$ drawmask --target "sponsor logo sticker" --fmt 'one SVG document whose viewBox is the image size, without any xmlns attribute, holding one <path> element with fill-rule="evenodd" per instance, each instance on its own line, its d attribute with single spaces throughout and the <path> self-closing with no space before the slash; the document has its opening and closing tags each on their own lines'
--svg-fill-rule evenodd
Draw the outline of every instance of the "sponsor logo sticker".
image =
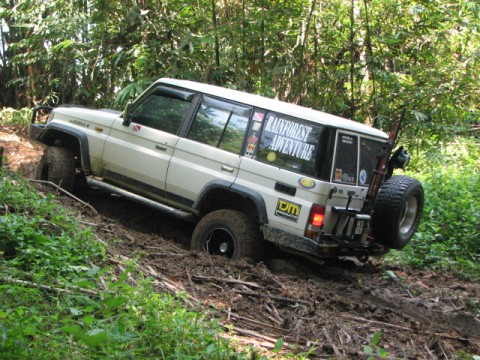
<svg viewBox="0 0 480 360">
<path fill-rule="evenodd" d="M 299 179 L 298 182 L 300 186 L 301 187 L 305 189 L 312 189 L 316 186 L 316 182 L 312 179 L 307 177 L 303 177 Z"/>
<path fill-rule="evenodd" d="M 364 185 L 366 183 L 367 179 L 367 174 L 365 170 L 363 168 L 360 172 L 359 177 L 360 184 Z"/>
<path fill-rule="evenodd" d="M 277 216 L 293 222 L 298 222 L 299 217 L 301 209 L 301 205 L 291 202 L 281 198 L 279 198 L 277 204 L 276 210 L 275 211 L 275 215 Z"/>
</svg>

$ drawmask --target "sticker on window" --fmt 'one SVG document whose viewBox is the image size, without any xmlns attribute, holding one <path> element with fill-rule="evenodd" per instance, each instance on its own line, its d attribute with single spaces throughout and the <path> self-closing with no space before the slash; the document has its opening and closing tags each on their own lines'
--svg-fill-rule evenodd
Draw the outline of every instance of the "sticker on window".
<svg viewBox="0 0 480 360">
<path fill-rule="evenodd" d="M 253 118 L 253 120 L 259 122 L 260 124 L 263 120 L 265 114 L 260 112 L 255 112 Z"/>
<path fill-rule="evenodd" d="M 275 211 L 275 215 L 290 221 L 297 222 L 298 222 L 299 217 L 301 208 L 301 205 L 291 202 L 281 198 L 279 198 L 277 204 L 276 210 Z"/>
<path fill-rule="evenodd" d="M 339 181 L 338 182 L 342 180 L 342 169 L 336 169 L 335 172 L 335 181 Z"/>
<path fill-rule="evenodd" d="M 275 151 L 308 161 L 311 159 L 315 146 L 311 144 L 307 143 L 307 139 L 313 128 L 304 124 L 271 115 L 269 117 L 265 127 L 265 131 L 271 132 L 274 136 L 273 140 L 268 149 Z"/>
<path fill-rule="evenodd" d="M 245 155 L 246 156 L 250 158 L 252 158 L 254 154 L 256 146 L 254 143 L 248 143 L 247 146 L 246 150 Z"/>
<path fill-rule="evenodd" d="M 367 172 L 363 169 L 362 169 L 359 174 L 359 181 L 361 185 L 365 185 L 365 184 L 367 180 Z"/>
</svg>

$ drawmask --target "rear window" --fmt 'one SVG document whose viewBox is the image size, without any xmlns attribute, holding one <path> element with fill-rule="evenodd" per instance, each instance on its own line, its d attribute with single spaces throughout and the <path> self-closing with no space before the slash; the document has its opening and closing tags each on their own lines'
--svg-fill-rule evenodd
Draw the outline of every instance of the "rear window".
<svg viewBox="0 0 480 360">
<path fill-rule="evenodd" d="M 355 185 L 357 177 L 358 142 L 358 137 L 349 134 L 339 133 L 334 169 L 334 182 Z"/>
<path fill-rule="evenodd" d="M 319 153 L 319 140 L 325 128 L 321 126 L 299 119 L 272 112 L 266 113 L 266 115 L 257 155 L 257 159 L 263 162 L 313 177 L 317 177 L 316 164 Z"/>
<path fill-rule="evenodd" d="M 367 139 L 355 135 L 339 132 L 337 141 L 335 161 L 334 163 L 333 182 L 351 185 L 369 186 L 377 161 L 377 156 L 383 144 L 383 142 L 377 140 Z M 360 157 L 359 155 L 360 148 Z"/>
<path fill-rule="evenodd" d="M 373 172 L 376 167 L 378 154 L 384 143 L 375 140 L 367 139 L 361 139 L 360 148 L 360 160 L 359 183 L 360 186 L 369 186 L 370 183 L 373 176 Z"/>
</svg>

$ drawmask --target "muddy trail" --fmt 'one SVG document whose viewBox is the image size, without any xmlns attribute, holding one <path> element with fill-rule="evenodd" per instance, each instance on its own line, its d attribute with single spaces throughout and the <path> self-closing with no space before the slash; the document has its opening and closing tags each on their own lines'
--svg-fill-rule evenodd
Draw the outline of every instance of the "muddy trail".
<svg viewBox="0 0 480 360">
<path fill-rule="evenodd" d="M 94 208 L 96 212 L 80 202 L 62 195 L 57 200 L 80 214 L 82 226 L 90 226 L 98 237 L 108 243 L 113 253 L 136 259 L 157 280 L 161 291 L 186 292 L 186 304 L 220 319 L 230 334 L 242 343 L 270 349 L 280 337 L 284 339 L 286 348 L 293 352 L 311 351 L 310 358 L 367 358 L 371 351 L 392 359 L 435 359 L 472 358 L 465 354 L 480 355 L 480 284 L 460 280 L 451 274 L 383 264 L 378 258 L 365 263 L 349 258 L 319 264 L 286 254 L 273 247 L 263 262 L 254 263 L 244 260 L 234 262 L 189 251 L 189 242 L 195 225 L 102 191 L 90 189 L 80 199 Z M 44 148 L 25 137 L 23 129 L 0 128 L 0 146 L 4 146 L 9 168 L 29 178 L 34 177 L 36 164 Z M 378 342 L 372 340 L 376 333 L 381 334 Z M 39 187 L 39 191 L 55 191 L 46 187 Z"/>
</svg>

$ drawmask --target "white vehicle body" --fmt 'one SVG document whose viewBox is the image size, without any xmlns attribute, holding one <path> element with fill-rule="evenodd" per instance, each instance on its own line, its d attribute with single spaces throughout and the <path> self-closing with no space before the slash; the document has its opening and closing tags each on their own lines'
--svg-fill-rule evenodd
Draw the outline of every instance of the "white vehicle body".
<svg viewBox="0 0 480 360">
<path fill-rule="evenodd" d="M 52 110 L 46 125 L 32 124 L 32 136 L 52 146 L 64 147 L 73 154 L 77 167 L 95 186 L 108 185 L 110 189 L 131 193 L 191 215 L 200 221 L 213 211 L 228 210 L 231 214 L 242 213 L 261 231 L 262 238 L 286 249 L 310 256 L 367 255 L 383 253 L 386 248 L 373 239 L 370 228 L 370 213 L 362 213 L 379 151 L 388 139 L 387 134 L 371 127 L 326 113 L 247 93 L 184 80 L 160 79 L 153 84 L 122 113 L 73 107 L 59 107 Z M 213 253 L 227 254 L 231 258 L 256 255 L 234 242 L 219 240 Z M 210 216 L 206 228 L 216 217 Z"/>
</svg>

